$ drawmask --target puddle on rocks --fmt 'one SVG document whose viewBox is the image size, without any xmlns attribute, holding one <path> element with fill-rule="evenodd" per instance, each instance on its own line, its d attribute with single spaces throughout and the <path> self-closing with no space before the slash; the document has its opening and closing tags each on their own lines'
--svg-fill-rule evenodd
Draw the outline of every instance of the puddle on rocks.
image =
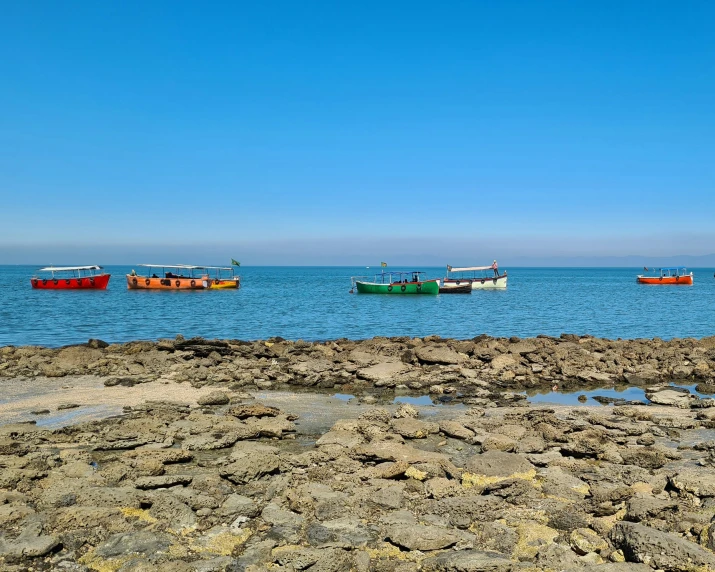
<svg viewBox="0 0 715 572">
<path fill-rule="evenodd" d="M 530 403 L 548 403 L 562 405 L 576 406 L 580 405 L 587 406 L 610 405 L 609 403 L 601 403 L 593 398 L 601 397 L 626 401 L 638 401 L 646 404 L 650 403 L 645 394 L 645 388 L 624 385 L 610 388 L 604 388 L 592 390 L 565 391 L 537 390 L 529 390 L 525 392 Z M 672 382 L 669 387 L 686 389 L 692 394 L 702 398 L 712 396 L 695 391 L 696 385 L 681 385 Z M 578 399 L 582 395 L 588 399 L 584 402 Z M 663 389 L 668 388 L 664 385 Z"/>
</svg>

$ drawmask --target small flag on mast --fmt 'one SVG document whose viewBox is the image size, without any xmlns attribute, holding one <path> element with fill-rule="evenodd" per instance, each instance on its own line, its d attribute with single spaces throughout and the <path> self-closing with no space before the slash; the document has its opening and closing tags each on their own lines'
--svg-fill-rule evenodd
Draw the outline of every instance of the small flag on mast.
<svg viewBox="0 0 715 572">
<path fill-rule="evenodd" d="M 385 262 L 382 262 L 380 263 L 382 268 L 387 267 L 387 263 Z"/>
<path fill-rule="evenodd" d="M 240 262 L 239 262 L 232 258 L 231 260 L 231 264 L 236 266 L 240 266 Z"/>
</svg>

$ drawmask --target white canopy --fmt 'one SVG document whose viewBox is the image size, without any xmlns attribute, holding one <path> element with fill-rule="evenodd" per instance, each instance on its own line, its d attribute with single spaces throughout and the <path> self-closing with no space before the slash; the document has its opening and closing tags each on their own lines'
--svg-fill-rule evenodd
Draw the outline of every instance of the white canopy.
<svg viewBox="0 0 715 572">
<path fill-rule="evenodd" d="M 137 266 L 143 267 L 166 268 L 189 269 L 200 269 L 205 267 L 189 265 L 175 264 L 140 264 Z"/>
<path fill-rule="evenodd" d="M 453 272 L 479 271 L 489 270 L 492 269 L 492 265 L 488 266 L 466 267 L 448 267 L 448 271 Z"/>
<path fill-rule="evenodd" d="M 38 271 L 48 271 L 52 272 L 59 271 L 68 271 L 91 270 L 100 270 L 103 268 L 100 266 L 94 265 L 92 266 L 65 267 L 50 267 L 42 268 Z"/>
</svg>

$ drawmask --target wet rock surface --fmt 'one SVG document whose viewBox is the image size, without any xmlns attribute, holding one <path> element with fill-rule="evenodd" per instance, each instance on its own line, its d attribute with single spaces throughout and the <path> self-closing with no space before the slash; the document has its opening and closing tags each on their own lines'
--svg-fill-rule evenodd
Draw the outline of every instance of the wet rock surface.
<svg viewBox="0 0 715 572">
<path fill-rule="evenodd" d="M 160 399 L 125 408 L 122 415 L 51 430 L 31 422 L 0 425 L 0 570 L 154 570 L 193 571 L 326 570 L 403 571 L 715 570 L 715 410 L 690 393 L 666 387 L 674 372 L 711 384 L 708 340 L 610 342 L 591 338 L 525 340 L 481 338 L 469 341 L 396 339 L 322 343 L 185 340 L 108 345 L 95 340 L 87 346 L 59 349 L 0 348 L 0 373 L 9 384 L 15 375 L 94 375 L 113 380 L 106 391 L 135 391 L 154 376 L 208 389 L 192 404 Z M 555 407 L 532 405 L 504 390 L 539 383 L 583 384 L 597 374 L 643 380 L 660 405 L 620 404 L 603 407 Z M 371 396 L 373 401 L 316 405 L 311 412 L 256 396 L 292 386 Z M 391 403 L 399 386 L 455 404 L 435 407 Z M 316 418 L 331 419 L 324 429 Z"/>
</svg>

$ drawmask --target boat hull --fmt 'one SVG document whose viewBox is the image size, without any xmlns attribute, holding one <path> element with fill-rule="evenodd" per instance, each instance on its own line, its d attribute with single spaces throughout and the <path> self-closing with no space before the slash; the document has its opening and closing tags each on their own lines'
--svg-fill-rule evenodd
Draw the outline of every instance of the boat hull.
<svg viewBox="0 0 715 572">
<path fill-rule="evenodd" d="M 474 278 L 464 279 L 444 279 L 443 288 L 450 288 L 459 287 L 467 283 L 471 283 L 472 290 L 489 289 L 505 289 L 507 286 L 507 280 L 508 276 L 505 274 L 495 277 Z"/>
<path fill-rule="evenodd" d="M 79 289 L 88 290 L 101 290 L 106 289 L 111 275 L 107 274 L 102 274 L 91 277 L 74 278 L 31 278 L 31 285 L 33 289 L 54 290 L 75 290 Z"/>
<path fill-rule="evenodd" d="M 693 275 L 684 275 L 682 276 L 658 277 L 637 276 L 637 281 L 639 284 L 660 285 L 693 285 Z"/>
<path fill-rule="evenodd" d="M 457 285 L 446 287 L 439 287 L 439 294 L 472 294 L 472 285 L 468 282 Z"/>
<path fill-rule="evenodd" d="M 213 279 L 210 280 L 209 289 L 236 289 L 240 287 L 240 279 L 223 279 L 219 280 Z"/>
<path fill-rule="evenodd" d="M 375 294 L 414 295 L 423 294 L 435 295 L 439 293 L 439 284 L 437 280 L 428 280 L 430 281 L 404 283 L 386 284 L 356 281 L 355 283 L 358 293 Z"/>
<path fill-rule="evenodd" d="M 166 290 L 200 290 L 208 288 L 208 280 L 197 278 L 159 278 L 140 276 L 126 275 L 128 289 Z"/>
</svg>

